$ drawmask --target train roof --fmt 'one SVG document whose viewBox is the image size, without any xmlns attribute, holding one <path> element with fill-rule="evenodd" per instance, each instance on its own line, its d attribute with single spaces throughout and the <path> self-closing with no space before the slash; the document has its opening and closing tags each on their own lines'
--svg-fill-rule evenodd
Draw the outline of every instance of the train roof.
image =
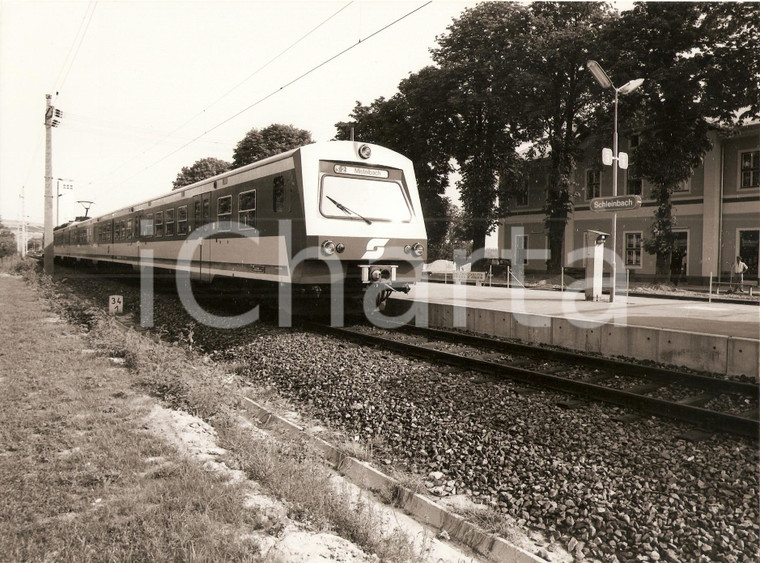
<svg viewBox="0 0 760 563">
<path fill-rule="evenodd" d="M 72 221 L 55 227 L 55 229 L 64 229 L 68 227 L 81 226 L 86 223 L 89 224 L 96 223 L 105 218 L 116 218 L 122 215 L 130 213 L 140 208 L 150 207 L 151 203 L 160 200 L 168 199 L 175 195 L 177 199 L 181 199 L 185 197 L 184 193 L 193 189 L 222 180 L 225 178 L 281 160 L 287 159 L 304 147 L 299 147 L 282 153 L 268 157 L 250 164 L 242 166 L 188 185 L 139 202 L 126 207 L 86 219 L 85 221 Z"/>
<path fill-rule="evenodd" d="M 319 146 L 326 146 L 345 143 L 357 144 L 357 141 L 328 141 L 319 143 L 312 143 L 275 155 L 266 158 L 247 165 L 224 172 L 178 189 L 172 190 L 134 204 L 100 215 L 89 218 L 81 222 L 75 221 L 56 227 L 60 229 L 77 226 L 90 225 L 105 219 L 114 219 L 138 210 L 149 208 L 153 202 L 161 201 L 166 202 L 185 199 L 186 193 L 206 185 L 211 185 L 230 177 L 283 160 L 288 159 L 303 149 L 308 148 L 312 150 Z M 360 142 L 375 147 L 379 146 L 371 143 Z"/>
</svg>

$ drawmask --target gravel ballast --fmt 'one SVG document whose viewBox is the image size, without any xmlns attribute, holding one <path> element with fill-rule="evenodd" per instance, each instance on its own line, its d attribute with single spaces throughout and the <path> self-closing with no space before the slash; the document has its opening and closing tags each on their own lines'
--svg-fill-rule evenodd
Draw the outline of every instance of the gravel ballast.
<svg viewBox="0 0 760 563">
<path fill-rule="evenodd" d="M 309 333 L 287 332 L 260 336 L 253 343 L 226 350 L 223 357 L 243 366 L 239 373 L 257 384 L 272 387 L 291 401 L 304 406 L 309 415 L 326 421 L 346 434 L 374 444 L 377 459 L 428 477 L 429 492 L 442 496 L 464 493 L 509 515 L 528 528 L 543 530 L 548 539 L 561 541 L 573 554 L 605 560 L 754 561 L 758 545 L 757 474 L 757 443 L 721 434 L 707 441 L 691 442 L 677 438 L 684 427 L 651 417 L 625 423 L 613 421 L 618 409 L 596 404 L 573 410 L 558 409 L 556 403 L 562 396 L 552 392 L 516 395 L 514 385 L 472 372 L 456 372 L 380 350 L 357 347 Z"/>
<path fill-rule="evenodd" d="M 469 371 L 455 370 L 376 349 L 360 347 L 317 334 L 255 325 L 234 333 L 190 324 L 179 304 L 160 297 L 155 319 L 160 331 L 210 353 L 213 359 L 225 362 L 248 382 L 275 390 L 311 418 L 371 446 L 377 464 L 419 474 L 433 496 L 466 495 L 513 518 L 526 529 L 542 531 L 548 540 L 561 543 L 578 558 L 605 561 L 757 561 L 758 549 L 758 442 L 721 434 L 696 442 L 678 438 L 688 427 L 651 416 L 628 422 L 614 420 L 628 411 L 592 402 L 576 409 L 560 409 L 556 403 L 567 396 L 552 392 L 519 393 L 513 384 Z"/>
</svg>

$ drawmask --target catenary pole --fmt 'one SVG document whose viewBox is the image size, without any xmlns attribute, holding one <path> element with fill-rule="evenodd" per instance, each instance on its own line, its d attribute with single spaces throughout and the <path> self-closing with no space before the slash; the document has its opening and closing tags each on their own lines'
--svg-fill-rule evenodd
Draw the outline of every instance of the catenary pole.
<svg viewBox="0 0 760 563">
<path fill-rule="evenodd" d="M 53 217 L 52 168 L 52 124 L 54 109 L 51 102 L 52 95 L 46 94 L 46 110 L 45 117 L 46 139 L 45 168 L 45 196 L 44 219 L 44 249 L 43 260 L 44 272 L 49 275 L 53 274 L 54 253 L 53 240 Z"/>
<path fill-rule="evenodd" d="M 613 175 L 612 182 L 612 197 L 617 196 L 618 180 L 618 89 L 614 88 L 614 114 L 613 137 L 613 166 L 612 171 Z M 612 249 L 611 268 L 610 303 L 614 302 L 616 285 L 616 275 L 617 239 L 616 235 L 617 227 L 617 212 L 613 211 L 612 217 L 611 232 Z"/>
<path fill-rule="evenodd" d="M 27 233 L 26 221 L 25 206 L 25 188 L 26 187 L 22 186 L 21 197 L 21 240 L 20 255 L 22 259 L 26 257 Z"/>
</svg>

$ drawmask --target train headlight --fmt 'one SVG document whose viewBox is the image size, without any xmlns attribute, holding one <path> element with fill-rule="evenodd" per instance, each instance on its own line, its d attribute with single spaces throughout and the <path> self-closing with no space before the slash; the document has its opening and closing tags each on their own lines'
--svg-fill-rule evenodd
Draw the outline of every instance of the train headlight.
<svg viewBox="0 0 760 563">
<path fill-rule="evenodd" d="M 412 248 L 412 251 L 414 255 L 418 257 L 422 256 L 424 249 L 423 245 L 419 243 L 415 243 Z"/>
<path fill-rule="evenodd" d="M 358 150 L 358 152 L 359 156 L 363 159 L 369 159 L 371 155 L 371 148 L 367 145 L 361 145 Z"/>
<path fill-rule="evenodd" d="M 344 244 L 339 242 L 335 246 L 335 250 L 339 253 L 340 253 L 344 252 L 345 248 L 345 246 Z"/>
<path fill-rule="evenodd" d="M 408 244 L 404 246 L 404 251 L 406 254 L 410 254 L 412 250 L 412 249 L 411 245 L 408 245 Z"/>
<path fill-rule="evenodd" d="M 327 256 L 330 256 L 334 254 L 336 250 L 336 246 L 334 242 L 330 240 L 325 240 L 321 246 L 323 254 Z"/>
</svg>

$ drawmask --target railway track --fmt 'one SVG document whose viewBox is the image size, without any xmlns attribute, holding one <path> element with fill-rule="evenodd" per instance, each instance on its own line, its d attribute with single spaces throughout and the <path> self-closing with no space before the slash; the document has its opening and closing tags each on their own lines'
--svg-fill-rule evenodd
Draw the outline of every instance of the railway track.
<svg viewBox="0 0 760 563">
<path fill-rule="evenodd" d="M 341 328 L 318 325 L 317 330 L 364 345 L 372 345 L 435 362 L 505 378 L 528 385 L 571 394 L 584 399 L 601 401 L 632 409 L 642 413 L 670 418 L 691 424 L 700 432 L 725 432 L 757 439 L 760 433 L 758 417 L 758 384 L 686 373 L 673 370 L 502 341 L 462 333 L 406 326 L 395 330 L 384 330 L 362 326 Z M 578 406 L 578 402 L 566 401 L 563 406 L 571 408 Z"/>
</svg>

